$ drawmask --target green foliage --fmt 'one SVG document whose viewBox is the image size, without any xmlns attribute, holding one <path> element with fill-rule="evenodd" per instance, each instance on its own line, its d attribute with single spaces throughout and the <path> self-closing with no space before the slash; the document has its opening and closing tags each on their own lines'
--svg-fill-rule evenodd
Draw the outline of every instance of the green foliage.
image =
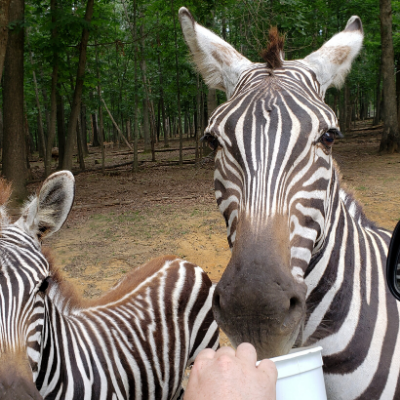
<svg viewBox="0 0 400 400">
<path fill-rule="evenodd" d="M 375 0 L 279 0 L 136 0 L 124 0 L 127 11 L 126 15 L 123 2 L 107 0 L 96 0 L 93 19 L 88 27 L 84 19 L 86 2 L 79 0 L 58 0 L 56 12 L 51 13 L 49 0 L 26 0 L 25 21 L 10 21 L 10 29 L 26 29 L 25 97 L 27 117 L 31 131 L 36 131 L 37 113 L 32 74 L 35 70 L 40 90 L 42 113 L 50 109 L 49 101 L 53 60 L 58 59 L 59 89 L 65 100 L 67 119 L 74 88 L 82 30 L 85 26 L 90 30 L 83 98 L 88 113 L 96 113 L 100 104 L 97 95 L 97 85 L 101 85 L 102 95 L 119 125 L 124 127 L 124 121 L 135 116 L 136 103 L 138 122 L 141 126 L 143 101 L 145 94 L 140 63 L 146 61 L 147 91 L 156 111 L 160 96 L 160 74 L 162 74 L 164 101 L 168 115 L 174 117 L 177 113 L 176 65 L 175 60 L 175 30 L 177 30 L 179 67 L 182 111 L 192 115 L 197 104 L 197 96 L 200 89 L 206 93 L 207 89 L 192 68 L 177 18 L 178 9 L 182 6 L 188 7 L 198 21 L 222 36 L 252 61 L 260 61 L 259 52 L 266 45 L 269 26 L 276 25 L 286 36 L 286 58 L 291 59 L 302 58 L 319 47 L 334 34 L 341 30 L 350 16 L 357 13 L 364 23 L 365 36 L 364 49 L 356 61 L 348 79 L 352 96 L 362 93 L 370 99 L 374 97 L 380 62 L 379 3 Z M 400 1 L 393 1 L 393 36 L 396 57 L 400 57 Z M 105 114 L 106 133 L 112 124 Z M 52 40 L 51 30 L 57 28 L 57 38 Z M 218 102 L 224 102 L 224 94 L 218 93 Z M 33 66 L 29 60 L 29 51 L 33 56 Z"/>
</svg>

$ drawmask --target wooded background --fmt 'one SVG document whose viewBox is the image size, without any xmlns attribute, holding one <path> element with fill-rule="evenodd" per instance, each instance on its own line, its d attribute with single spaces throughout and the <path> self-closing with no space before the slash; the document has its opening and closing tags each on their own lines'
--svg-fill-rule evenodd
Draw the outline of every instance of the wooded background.
<svg viewBox="0 0 400 400">
<path fill-rule="evenodd" d="M 24 198 L 26 190 L 26 182 L 30 180 L 29 159 L 36 151 L 45 163 L 44 175 L 51 174 L 51 157 L 58 156 L 58 168 L 71 170 L 73 155 L 78 154 L 80 169 L 85 169 L 85 157 L 89 152 L 88 145 L 101 148 L 104 156 L 105 143 L 119 143 L 132 149 L 132 168 L 138 170 L 138 149 L 155 153 L 155 146 L 167 149 L 172 141 L 180 147 L 179 160 L 182 164 L 183 139 L 192 138 L 196 144 L 196 158 L 201 157 L 199 141 L 210 113 L 226 99 L 223 92 L 208 89 L 191 64 L 178 21 L 178 9 L 182 6 L 189 8 L 198 22 L 217 33 L 253 62 L 261 62 L 260 51 L 266 47 L 269 27 L 275 25 L 286 35 L 285 56 L 287 60 L 302 58 L 318 48 L 334 34 L 342 30 L 351 15 L 360 15 L 365 31 L 364 47 L 355 62 L 343 88 L 328 90 L 325 100 L 338 115 L 342 132 L 346 133 L 355 121 L 373 118 L 372 125 L 384 124 L 380 152 L 399 152 L 400 144 L 398 122 L 400 99 L 400 1 L 377 0 L 280 0 L 121 0 L 74 1 L 68 0 L 0 0 L 0 145 L 2 152 L 2 175 L 13 182 L 15 198 Z"/>
</svg>

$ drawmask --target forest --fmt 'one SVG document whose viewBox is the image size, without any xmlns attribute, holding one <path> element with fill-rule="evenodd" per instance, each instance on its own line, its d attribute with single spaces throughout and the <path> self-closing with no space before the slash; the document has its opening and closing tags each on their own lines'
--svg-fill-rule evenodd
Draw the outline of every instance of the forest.
<svg viewBox="0 0 400 400">
<path fill-rule="evenodd" d="M 26 184 L 37 179 L 42 179 L 56 169 L 68 169 L 77 172 L 87 169 L 87 159 L 95 150 L 99 156 L 93 162 L 104 170 L 109 149 L 125 149 L 125 162 L 134 172 L 140 169 L 140 156 L 146 155 L 155 162 L 156 154 L 176 149 L 174 163 L 184 165 L 184 149 L 191 149 L 190 157 L 197 161 L 207 154 L 200 141 L 210 113 L 225 100 L 225 93 L 208 88 L 191 64 L 178 21 L 178 9 L 182 6 L 189 8 L 198 22 L 214 31 L 252 61 L 262 61 L 260 51 L 267 46 L 269 27 L 276 26 L 285 36 L 285 58 L 289 60 L 304 57 L 318 48 L 334 34 L 342 29 L 351 15 L 360 15 L 365 33 L 364 46 L 342 88 L 328 90 L 325 100 L 337 114 L 343 134 L 354 127 L 357 121 L 369 121 L 372 128 L 383 126 L 379 148 L 382 154 L 400 151 L 400 140 L 398 122 L 400 99 L 400 1 L 377 0 L 195 0 L 0 0 L 0 144 L 2 152 L 2 176 L 13 182 L 15 199 L 26 198 Z M 40 161 L 44 166 L 34 173 L 32 161 Z"/>
</svg>

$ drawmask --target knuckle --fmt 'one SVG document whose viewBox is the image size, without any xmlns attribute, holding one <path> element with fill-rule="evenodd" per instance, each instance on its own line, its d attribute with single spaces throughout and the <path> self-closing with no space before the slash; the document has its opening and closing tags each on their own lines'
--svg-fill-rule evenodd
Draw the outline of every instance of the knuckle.
<svg viewBox="0 0 400 400">
<path fill-rule="evenodd" d="M 222 370 L 229 369 L 232 365 L 232 358 L 228 355 L 224 354 L 219 357 L 218 356 L 217 362 L 220 368 L 224 369 Z"/>
</svg>

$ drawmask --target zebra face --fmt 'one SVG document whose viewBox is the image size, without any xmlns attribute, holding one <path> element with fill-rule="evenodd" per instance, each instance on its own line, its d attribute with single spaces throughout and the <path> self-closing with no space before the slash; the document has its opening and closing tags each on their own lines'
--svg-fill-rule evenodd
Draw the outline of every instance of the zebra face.
<svg viewBox="0 0 400 400">
<path fill-rule="evenodd" d="M 40 324 L 41 314 L 33 311 L 43 308 L 43 299 L 42 294 L 46 285 L 46 280 L 49 275 L 49 264 L 41 252 L 39 243 L 16 226 L 12 225 L 2 229 L 0 240 L 0 347 L 0 354 L 9 351 L 20 349 L 29 337 L 36 332 L 36 326 Z"/>
<path fill-rule="evenodd" d="M 197 67 L 209 85 L 227 91 L 228 101 L 214 111 L 205 132 L 205 139 L 216 150 L 214 179 L 217 202 L 226 222 L 228 239 L 232 252 L 232 257 L 215 291 L 213 309 L 216 320 L 235 346 L 246 340 L 256 346 L 259 358 L 271 357 L 286 354 L 296 342 L 306 313 L 306 285 L 305 278 L 310 261 L 324 243 L 325 227 L 330 216 L 332 182 L 337 179 L 331 154 L 333 142 L 340 133 L 336 116 L 323 100 L 326 89 L 332 85 L 340 85 L 361 47 L 363 35 L 361 20 L 352 16 L 343 32 L 336 35 L 320 49 L 302 60 L 285 62 L 277 60 L 278 67 L 272 70 L 265 64 L 253 64 L 214 34 L 197 24 L 186 9 L 180 9 L 180 18 L 183 31 Z"/>
<path fill-rule="evenodd" d="M 50 176 L 44 183 L 38 196 L 33 198 L 23 209 L 21 217 L 13 224 L 9 223 L 1 227 L 0 234 L 0 360 L 5 353 L 18 351 L 24 348 L 27 341 L 39 341 L 43 316 L 44 293 L 47 287 L 47 279 L 50 273 L 48 263 L 41 250 L 41 240 L 55 232 L 62 226 L 71 208 L 74 196 L 74 177 L 69 171 L 61 171 Z M 34 358 L 35 354 L 29 354 L 29 358 Z"/>
</svg>

